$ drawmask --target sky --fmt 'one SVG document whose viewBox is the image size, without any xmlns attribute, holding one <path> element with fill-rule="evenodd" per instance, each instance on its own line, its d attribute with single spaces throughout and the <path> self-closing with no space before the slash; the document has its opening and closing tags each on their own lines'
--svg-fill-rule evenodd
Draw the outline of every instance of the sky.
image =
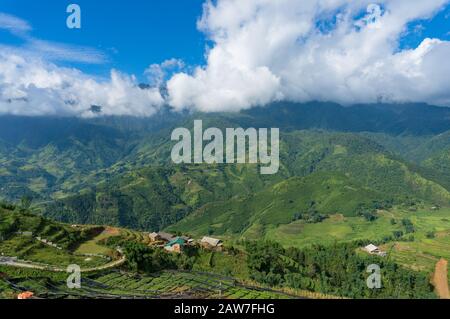
<svg viewBox="0 0 450 319">
<path fill-rule="evenodd" d="M 236 111 L 283 100 L 298 102 L 316 101 L 331 101 L 343 104 L 386 102 L 392 103 L 421 102 L 450 107 L 450 62 L 450 0 L 302 0 L 217 0 L 213 1 L 203 0 L 85 0 L 57 1 L 1 0 L 0 5 L 0 114 L 96 116 L 100 114 L 150 116 L 165 104 L 177 110 L 190 109 L 205 111 Z M 81 7 L 81 29 L 68 29 L 66 7 L 73 2 Z M 137 86 L 145 82 L 151 86 L 144 91 Z M 101 106 L 101 112 L 93 111 L 92 105 Z M 160 93 L 163 86 L 168 88 L 166 94 Z"/>
<path fill-rule="evenodd" d="M 141 77 L 149 64 L 158 63 L 174 58 L 181 59 L 187 63 L 194 65 L 204 63 L 204 54 L 205 44 L 203 34 L 197 30 L 196 21 L 201 17 L 203 0 L 158 0 L 154 1 L 130 0 L 60 0 L 56 1 L 52 0 L 31 1 L 27 0 L 0 0 L 0 12 L 13 15 L 28 22 L 33 28 L 31 33 L 34 37 L 48 41 L 88 47 L 95 49 L 105 55 L 105 64 L 77 64 L 73 65 L 84 71 L 108 76 L 111 67 Z M 79 30 L 66 28 L 66 21 L 67 17 L 66 8 L 71 2 L 79 5 L 81 9 L 82 26 Z M 18 39 L 4 31 L 0 31 L 0 42 L 4 44 L 17 44 Z"/>
</svg>

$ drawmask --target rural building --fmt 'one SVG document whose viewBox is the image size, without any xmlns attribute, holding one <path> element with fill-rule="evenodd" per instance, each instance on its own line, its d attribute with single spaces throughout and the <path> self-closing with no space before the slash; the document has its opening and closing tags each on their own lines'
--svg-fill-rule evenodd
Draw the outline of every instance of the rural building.
<svg viewBox="0 0 450 319">
<path fill-rule="evenodd" d="M 21 299 L 21 300 L 25 299 L 29 299 L 33 297 L 34 295 L 35 294 L 29 291 L 25 291 L 27 292 L 20 293 L 17 297 L 17 299 Z"/>
<path fill-rule="evenodd" d="M 212 247 L 221 247 L 223 244 L 222 240 L 206 236 L 202 238 L 201 243 L 204 245 Z"/>
<path fill-rule="evenodd" d="M 182 252 L 183 247 L 186 245 L 186 241 L 182 238 L 181 237 L 177 237 L 175 238 L 165 245 L 164 249 L 171 252 L 175 252 L 179 253 Z"/>
<path fill-rule="evenodd" d="M 150 234 L 149 235 L 150 240 L 154 242 L 157 241 L 161 240 L 161 238 L 158 233 L 154 232 Z"/>
<path fill-rule="evenodd" d="M 379 248 L 376 246 L 372 244 L 367 245 L 364 249 L 365 250 L 369 253 L 372 254 L 376 254 L 380 252 Z"/>
<path fill-rule="evenodd" d="M 175 236 L 169 233 L 162 232 L 158 232 L 158 234 L 160 238 L 160 240 L 162 240 L 168 242 L 172 241 L 173 240 Z"/>
<path fill-rule="evenodd" d="M 191 244 L 194 242 L 194 239 L 191 238 L 187 236 L 180 236 L 181 239 L 182 237 L 183 241 L 184 239 L 186 243 Z"/>
<path fill-rule="evenodd" d="M 148 235 L 151 241 L 156 242 L 160 241 L 169 242 L 175 238 L 175 236 L 169 233 L 163 232 L 154 232 Z"/>
<path fill-rule="evenodd" d="M 365 247 L 364 246 L 364 250 L 370 254 L 375 255 L 377 255 L 383 257 L 387 256 L 386 252 L 380 250 L 380 248 L 372 244 L 370 244 Z"/>
</svg>

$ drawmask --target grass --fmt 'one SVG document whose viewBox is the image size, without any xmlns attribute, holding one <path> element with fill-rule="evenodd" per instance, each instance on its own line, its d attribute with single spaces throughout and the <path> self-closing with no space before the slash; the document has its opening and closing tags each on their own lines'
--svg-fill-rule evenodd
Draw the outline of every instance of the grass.
<svg viewBox="0 0 450 319">
<path fill-rule="evenodd" d="M 231 255 L 219 252 L 209 252 L 205 251 L 200 254 L 194 266 L 194 271 L 208 272 L 215 273 L 227 276 L 232 276 L 239 279 L 245 279 L 250 277 L 249 271 L 246 265 L 246 257 L 244 253 L 239 253 L 235 255 Z"/>
<path fill-rule="evenodd" d="M 450 261 L 450 209 L 440 209 L 442 210 L 432 212 L 424 210 L 412 213 L 404 212 L 396 212 L 397 215 L 411 219 L 416 229 L 413 242 L 396 242 L 393 247 L 391 255 L 393 259 L 404 265 L 414 269 L 430 271 L 434 270 L 435 263 L 442 257 Z M 427 238 L 428 232 L 434 232 L 435 238 Z"/>
<path fill-rule="evenodd" d="M 10 280 L 23 287 L 47 298 L 62 296 L 80 298 L 101 298 L 105 296 L 114 296 L 118 298 L 178 298 L 182 296 L 209 298 L 215 298 L 222 297 L 230 299 L 240 298 L 245 299 L 281 299 L 290 298 L 285 293 L 272 290 L 263 290 L 256 287 L 238 285 L 235 281 L 228 278 L 209 274 L 166 271 L 153 275 L 141 275 L 110 271 L 91 275 L 83 280 L 81 289 L 68 290 L 65 281 L 60 278 L 43 276 L 43 272 L 28 272 L 27 277 L 22 274 L 9 274 Z"/>
<path fill-rule="evenodd" d="M 85 242 L 80 245 L 75 251 L 75 253 L 80 254 L 91 254 L 108 255 L 111 253 L 111 249 L 107 247 L 100 244 L 98 243 L 101 241 L 116 235 L 113 233 L 109 232 L 106 230 L 100 234 L 92 239 Z"/>
<path fill-rule="evenodd" d="M 450 209 L 446 208 L 436 211 L 424 208 L 414 212 L 396 208 L 389 212 L 379 212 L 377 221 L 369 222 L 360 217 L 345 217 L 341 215 L 333 215 L 328 219 L 318 224 L 307 224 L 301 221 L 297 221 L 289 224 L 276 227 L 268 227 L 262 230 L 260 225 L 250 228 L 250 232 L 246 232 L 244 236 L 262 236 L 266 239 L 276 241 L 285 246 L 305 247 L 314 244 L 322 244 L 327 245 L 336 242 L 360 240 L 380 241 L 387 236 L 391 236 L 393 231 L 406 231 L 401 223 L 402 219 L 410 219 L 415 229 L 414 233 L 405 235 L 405 237 L 413 235 L 413 241 L 390 241 L 380 247 L 389 253 L 389 258 L 408 268 L 419 271 L 423 271 L 431 274 L 434 270 L 435 264 L 441 257 L 450 261 Z M 434 239 L 426 237 L 428 233 L 435 233 Z M 396 224 L 390 223 L 394 218 Z"/>
<path fill-rule="evenodd" d="M 71 264 L 77 264 L 81 267 L 95 267 L 105 263 L 104 259 L 97 257 L 89 257 L 73 255 L 73 254 L 66 250 L 60 250 L 45 245 L 32 238 L 26 238 L 15 236 L 12 239 L 0 242 L 0 253 L 3 253 L 5 256 L 18 257 L 23 260 L 54 266 L 58 268 L 64 268 Z"/>
<path fill-rule="evenodd" d="M 27 212 L 0 209 L 0 234 L 5 234 L 0 241 L 0 253 L 4 256 L 15 257 L 27 261 L 63 269 L 69 265 L 76 264 L 83 268 L 93 268 L 107 263 L 104 258 L 93 256 L 81 256 L 72 252 L 72 247 L 76 244 L 82 243 L 83 251 L 87 254 L 98 254 L 102 247 L 98 245 L 94 245 L 99 238 L 88 240 L 89 236 L 82 236 L 82 230 L 72 228 L 68 225 L 57 223 Z M 37 236 L 56 244 L 60 249 L 44 244 L 36 239 Z M 31 235 L 22 235 L 17 232 L 31 232 Z"/>
<path fill-rule="evenodd" d="M 360 239 L 363 240 L 367 239 L 372 240 L 382 240 L 383 237 L 391 235 L 393 231 L 401 229 L 400 225 L 390 225 L 390 219 L 387 215 L 383 215 L 374 222 L 369 222 L 361 217 L 345 217 L 341 215 L 333 215 L 321 223 L 309 224 L 299 221 L 276 227 L 267 227 L 265 237 L 266 239 L 276 241 L 285 246 L 303 247 L 314 244 L 331 244 L 337 241 L 351 241 Z"/>
</svg>

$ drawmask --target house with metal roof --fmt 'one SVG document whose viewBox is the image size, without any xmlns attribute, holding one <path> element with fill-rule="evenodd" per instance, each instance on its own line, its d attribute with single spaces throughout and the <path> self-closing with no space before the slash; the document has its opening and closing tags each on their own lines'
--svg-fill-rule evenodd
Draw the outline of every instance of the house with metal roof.
<svg viewBox="0 0 450 319">
<path fill-rule="evenodd" d="M 213 247 L 219 247 L 223 245 L 223 244 L 222 240 L 206 236 L 202 238 L 201 242 L 204 246 L 205 245 Z"/>
<path fill-rule="evenodd" d="M 182 248 L 186 245 L 186 241 L 183 238 L 179 237 L 177 237 L 173 239 L 168 243 L 164 246 L 164 249 L 171 252 L 175 252 L 179 253 L 184 249 Z"/>
</svg>

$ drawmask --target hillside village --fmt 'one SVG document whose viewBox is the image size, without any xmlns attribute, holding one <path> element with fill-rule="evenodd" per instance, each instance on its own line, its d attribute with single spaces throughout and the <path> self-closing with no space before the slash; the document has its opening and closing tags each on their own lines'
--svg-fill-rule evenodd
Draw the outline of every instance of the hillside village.
<svg viewBox="0 0 450 319">
<path fill-rule="evenodd" d="M 167 251 L 177 253 L 181 253 L 186 246 L 191 246 L 199 244 L 204 248 L 208 249 L 212 249 L 217 251 L 221 251 L 223 246 L 223 241 L 219 239 L 205 236 L 198 242 L 195 240 L 187 236 L 177 236 L 169 233 L 163 232 L 154 232 L 149 235 L 151 245 L 163 248 Z"/>
</svg>

